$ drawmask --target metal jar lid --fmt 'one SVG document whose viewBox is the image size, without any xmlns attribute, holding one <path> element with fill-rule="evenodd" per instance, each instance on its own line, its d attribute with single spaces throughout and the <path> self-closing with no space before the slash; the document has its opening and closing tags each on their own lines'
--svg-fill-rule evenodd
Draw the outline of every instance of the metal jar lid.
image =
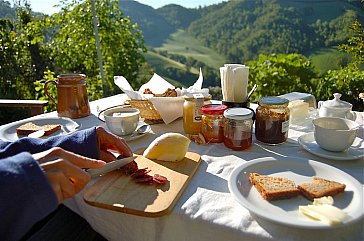
<svg viewBox="0 0 364 241">
<path fill-rule="evenodd" d="M 275 96 L 267 96 L 269 97 L 264 97 L 259 99 L 258 102 L 259 105 L 279 105 L 288 106 L 289 102 L 289 100 L 287 99 Z"/>
<path fill-rule="evenodd" d="M 252 119 L 254 114 L 253 111 L 247 108 L 230 108 L 224 111 L 224 117 L 230 119 L 237 120 L 241 120 Z"/>
</svg>

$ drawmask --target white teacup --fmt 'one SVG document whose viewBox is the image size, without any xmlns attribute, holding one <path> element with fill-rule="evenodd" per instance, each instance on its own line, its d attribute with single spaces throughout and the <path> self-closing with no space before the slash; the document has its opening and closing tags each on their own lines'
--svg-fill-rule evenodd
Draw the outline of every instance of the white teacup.
<svg viewBox="0 0 364 241">
<path fill-rule="evenodd" d="M 335 117 L 321 117 L 313 120 L 313 124 L 315 128 L 314 132 L 314 136 L 317 143 L 320 147 L 326 150 L 335 152 L 339 152 L 347 150 L 353 143 L 357 135 L 359 128 L 359 124 L 353 121 L 347 119 Z"/>
<path fill-rule="evenodd" d="M 104 111 L 104 118 L 107 126 L 110 131 L 115 134 L 121 136 L 132 134 L 136 129 L 138 124 L 139 120 L 140 111 L 135 108 L 131 108 L 115 107 Z"/>
</svg>

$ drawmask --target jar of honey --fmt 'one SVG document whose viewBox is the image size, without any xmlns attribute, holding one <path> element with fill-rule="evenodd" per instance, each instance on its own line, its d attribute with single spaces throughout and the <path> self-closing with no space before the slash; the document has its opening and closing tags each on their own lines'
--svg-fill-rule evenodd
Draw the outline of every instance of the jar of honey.
<svg viewBox="0 0 364 241">
<path fill-rule="evenodd" d="M 224 142 L 225 146 L 233 150 L 239 151 L 244 150 L 250 147 L 252 143 L 252 137 L 253 119 L 254 113 L 251 109 L 245 108 L 229 108 L 223 114 L 225 119 L 224 122 Z"/>
<path fill-rule="evenodd" d="M 195 135 L 201 133 L 201 127 L 202 117 L 201 108 L 203 105 L 210 104 L 211 96 L 212 95 L 205 95 L 201 93 L 198 93 L 194 94 L 190 93 L 184 96 L 185 99 L 183 107 L 183 125 L 185 133 Z"/>
<path fill-rule="evenodd" d="M 289 115 L 290 115 L 288 106 L 289 102 L 287 99 L 273 96 L 270 96 L 259 99 L 258 103 L 259 105 L 256 112 L 255 135 L 257 140 L 265 143 L 273 145 L 280 144 L 286 141 L 288 137 L 289 121 Z"/>
<path fill-rule="evenodd" d="M 202 121 L 201 132 L 205 138 L 206 142 L 213 143 L 219 143 L 223 142 L 223 114 L 224 112 L 228 107 L 224 105 L 220 104 L 209 104 L 201 107 L 202 117 Z"/>
</svg>

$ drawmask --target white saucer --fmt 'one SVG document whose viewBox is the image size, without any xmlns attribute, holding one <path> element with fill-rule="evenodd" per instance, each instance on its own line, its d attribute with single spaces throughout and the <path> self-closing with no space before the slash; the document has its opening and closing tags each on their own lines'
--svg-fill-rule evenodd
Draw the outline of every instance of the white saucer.
<svg viewBox="0 0 364 241">
<path fill-rule="evenodd" d="M 333 152 L 322 149 L 316 142 L 314 138 L 314 134 L 315 133 L 312 132 L 302 135 L 298 138 L 298 142 L 304 149 L 313 154 L 322 157 L 335 160 L 353 160 L 358 159 L 364 157 L 364 140 L 360 138 L 356 137 L 353 144 L 347 151 L 341 152 Z"/>
<path fill-rule="evenodd" d="M 128 142 L 128 141 L 132 141 L 140 138 L 144 136 L 152 131 L 150 127 L 149 130 L 146 132 L 142 134 L 137 133 L 137 131 L 135 131 L 131 134 L 122 136 L 121 134 L 121 137 L 125 139 L 124 140 Z M 137 128 L 137 129 L 141 126 L 147 123 L 143 122 L 139 122 Z"/>
</svg>

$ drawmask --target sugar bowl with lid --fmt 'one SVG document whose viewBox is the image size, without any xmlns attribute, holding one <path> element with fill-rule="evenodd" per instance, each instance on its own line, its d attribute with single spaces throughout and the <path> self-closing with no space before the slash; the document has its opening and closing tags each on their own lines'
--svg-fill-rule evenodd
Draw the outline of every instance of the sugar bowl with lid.
<svg viewBox="0 0 364 241">
<path fill-rule="evenodd" d="M 352 111 L 352 104 L 349 103 L 345 101 L 340 100 L 341 94 L 339 93 L 334 93 L 334 99 L 325 101 L 319 101 L 318 104 L 318 111 L 319 117 L 336 117 L 349 119 L 355 121 L 356 117 L 356 113 Z"/>
</svg>

